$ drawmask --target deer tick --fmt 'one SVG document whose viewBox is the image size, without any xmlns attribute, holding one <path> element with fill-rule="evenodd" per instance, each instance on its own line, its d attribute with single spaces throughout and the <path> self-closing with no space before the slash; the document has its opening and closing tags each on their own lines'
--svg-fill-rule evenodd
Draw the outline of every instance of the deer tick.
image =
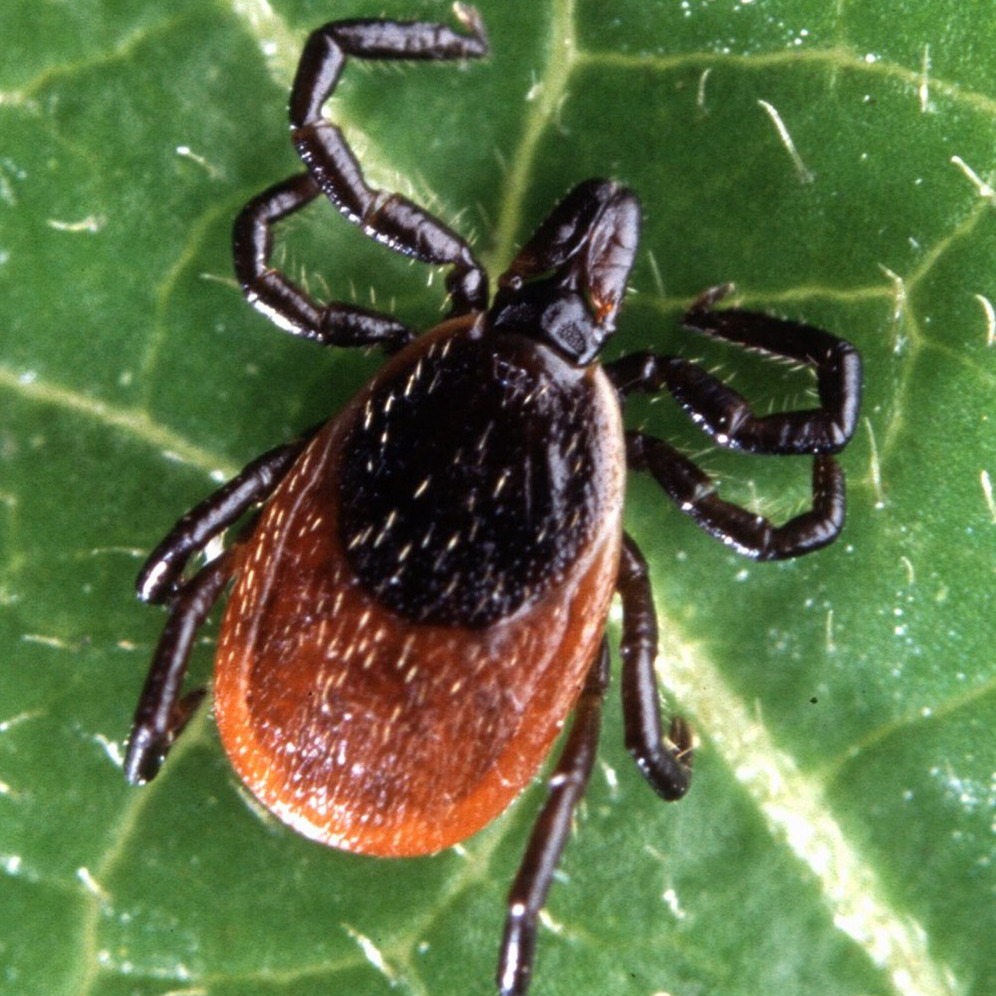
<svg viewBox="0 0 996 996">
<path fill-rule="evenodd" d="M 291 138 L 305 169 L 252 198 L 234 221 L 234 268 L 247 300 L 283 330 L 326 346 L 382 346 L 390 359 L 343 411 L 328 422 L 261 456 L 178 522 L 147 560 L 138 580 L 139 596 L 170 610 L 135 715 L 124 769 L 133 784 L 152 779 L 203 693 L 182 691 L 194 636 L 227 585 L 232 586 L 217 648 L 214 693 L 219 734 L 237 773 L 262 804 L 299 833 L 333 847 L 380 856 L 426 855 L 463 840 L 499 815 L 537 774 L 569 715 L 574 718 L 510 894 L 496 981 L 502 994 L 525 994 L 531 975 L 539 914 L 591 771 L 609 673 L 606 619 L 615 592 L 622 601 L 621 682 L 626 745 L 651 787 L 666 800 L 679 799 L 690 785 L 692 735 L 680 717 L 662 727 L 655 670 L 657 627 L 646 562 L 622 524 L 626 469 L 648 472 L 671 499 L 702 528 L 745 555 L 765 561 L 793 557 L 831 543 L 844 525 L 844 480 L 834 457 L 855 431 L 861 385 L 860 357 L 848 342 L 809 326 L 739 309 L 714 309 L 728 287 L 705 291 L 683 317 L 688 329 L 813 368 L 818 382 L 818 408 L 758 416 L 745 399 L 692 361 L 648 351 L 600 364 L 599 354 L 612 333 L 638 243 L 641 208 L 633 192 L 611 180 L 586 180 L 565 196 L 513 259 L 490 298 L 487 276 L 465 240 L 411 200 L 370 187 L 342 132 L 322 113 L 349 57 L 377 60 L 457 60 L 484 57 L 489 45 L 476 10 L 458 3 L 459 30 L 432 23 L 359 20 L 329 22 L 308 37 L 290 95 Z M 271 263 L 274 226 L 323 195 L 367 235 L 423 263 L 448 268 L 449 315 L 419 337 L 396 318 L 350 304 L 319 301 Z M 623 427 L 622 405 L 632 392 L 668 392 L 718 444 L 754 453 L 812 456 L 812 508 L 779 526 L 717 496 L 711 477 L 664 440 Z M 219 557 L 197 568 L 190 563 L 208 544 L 258 506 L 258 513 Z"/>
</svg>

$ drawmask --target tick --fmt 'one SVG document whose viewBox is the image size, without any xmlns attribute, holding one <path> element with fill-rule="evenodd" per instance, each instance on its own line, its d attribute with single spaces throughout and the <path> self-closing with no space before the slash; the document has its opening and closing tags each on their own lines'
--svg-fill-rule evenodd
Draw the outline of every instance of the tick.
<svg viewBox="0 0 996 996">
<path fill-rule="evenodd" d="M 810 326 L 738 309 L 714 309 L 728 287 L 707 290 L 683 317 L 687 329 L 809 367 L 817 374 L 818 408 L 757 416 L 742 396 L 687 359 L 648 351 L 601 363 L 598 356 L 612 333 L 638 243 L 640 210 L 635 194 L 612 180 L 579 183 L 550 213 L 501 276 L 493 299 L 483 269 L 462 237 L 408 199 L 371 188 L 342 133 L 322 113 L 348 59 L 460 60 L 487 54 L 485 28 L 473 7 L 457 4 L 461 30 L 430 23 L 359 20 L 330 22 L 308 38 L 290 95 L 292 141 L 306 169 L 251 199 L 234 222 L 234 269 L 248 301 L 285 331 L 323 345 L 384 348 L 389 360 L 338 416 L 258 458 L 178 522 L 147 560 L 137 582 L 141 599 L 168 606 L 168 617 L 139 700 L 124 766 L 133 784 L 151 780 L 204 692 L 182 690 L 192 644 L 211 607 L 232 583 L 215 659 L 214 704 L 221 740 L 239 776 L 264 806 L 295 830 L 321 843 L 366 855 L 426 855 L 463 840 L 498 816 L 537 774 L 569 715 L 574 717 L 509 897 L 497 978 L 501 994 L 525 994 L 532 971 L 539 913 L 592 768 L 610 665 L 605 622 L 616 591 L 622 602 L 621 683 L 626 745 L 651 787 L 666 800 L 680 799 L 690 785 L 692 734 L 679 717 L 662 726 L 655 666 L 658 633 L 646 562 L 622 521 L 626 469 L 647 472 L 692 521 L 733 548 L 760 561 L 795 557 L 833 542 L 844 524 L 844 479 L 834 457 L 855 431 L 861 385 L 860 359 L 850 343 Z M 446 268 L 450 312 L 442 323 L 420 336 L 391 316 L 341 302 L 321 302 L 271 263 L 274 227 L 322 195 L 369 236 L 423 263 Z M 622 406 L 629 394 L 668 392 L 719 445 L 754 453 L 812 457 L 812 508 L 780 525 L 718 497 L 711 477 L 664 440 L 623 427 Z M 201 567 L 192 563 L 209 543 L 258 508 L 224 552 Z"/>
</svg>

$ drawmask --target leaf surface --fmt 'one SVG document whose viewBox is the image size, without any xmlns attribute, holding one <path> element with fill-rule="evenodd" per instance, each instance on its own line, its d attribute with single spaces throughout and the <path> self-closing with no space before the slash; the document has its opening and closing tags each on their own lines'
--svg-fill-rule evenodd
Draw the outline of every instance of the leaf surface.
<svg viewBox="0 0 996 996">
<path fill-rule="evenodd" d="M 493 42 L 489 61 L 461 66 L 350 67 L 331 105 L 375 183 L 413 195 L 469 235 L 494 276 L 566 189 L 589 176 L 609 175 L 634 187 L 644 203 L 643 248 L 612 355 L 649 347 L 699 358 L 769 408 L 812 403 L 808 376 L 696 340 L 678 327 L 680 312 L 705 286 L 735 280 L 740 303 L 810 321 L 851 338 L 866 359 L 862 426 L 845 456 L 850 518 L 842 541 L 815 556 L 779 565 L 749 564 L 702 535 L 645 480 L 632 481 L 627 523 L 653 566 L 668 706 L 692 719 L 700 739 L 693 790 L 680 805 L 663 806 L 641 781 L 622 748 L 619 709 L 610 697 L 598 769 L 548 905 L 533 993 L 980 995 L 992 992 L 994 743 L 992 409 L 996 238 L 996 28 L 988 4 L 651 1 L 479 3 Z M 332 5 L 311 0 L 43 5 L 13 0 L 6 5 L 0 95 L 0 992 L 103 996 L 119 994 L 490 993 L 505 894 L 542 793 L 540 784 L 467 845 L 427 860 L 384 862 L 323 850 L 259 815 L 235 782 L 204 709 L 150 787 L 128 788 L 120 773 L 122 742 L 163 615 L 134 601 L 132 581 L 144 555 L 180 514 L 250 459 L 338 409 L 379 363 L 378 357 L 326 351 L 279 334 L 244 304 L 230 274 L 230 220 L 247 198 L 298 168 L 286 137 L 285 98 L 305 34 L 330 17 L 385 14 L 382 1 Z M 443 280 L 365 240 L 323 203 L 281 233 L 280 262 L 319 293 L 376 304 L 424 328 L 439 316 Z M 671 438 L 721 477 L 724 493 L 781 520 L 806 504 L 810 462 L 720 454 L 664 399 L 630 405 L 628 423 Z M 395 16 L 448 20 L 446 4 L 415 0 L 386 9 Z M 214 625 L 196 652 L 192 680 L 208 680 Z"/>
</svg>

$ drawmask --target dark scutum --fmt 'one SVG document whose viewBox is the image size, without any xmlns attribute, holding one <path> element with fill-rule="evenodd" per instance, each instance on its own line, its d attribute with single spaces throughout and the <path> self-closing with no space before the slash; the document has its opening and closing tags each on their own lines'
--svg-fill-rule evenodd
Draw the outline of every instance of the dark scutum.
<svg viewBox="0 0 996 996">
<path fill-rule="evenodd" d="M 366 407 L 359 411 L 344 443 L 339 482 L 341 537 L 351 568 L 380 602 L 414 621 L 481 627 L 505 617 L 533 600 L 569 566 L 598 523 L 596 427 L 590 424 L 593 388 L 589 378 L 546 348 L 514 335 L 484 335 L 467 332 L 433 342 L 420 358 L 379 384 Z"/>
</svg>

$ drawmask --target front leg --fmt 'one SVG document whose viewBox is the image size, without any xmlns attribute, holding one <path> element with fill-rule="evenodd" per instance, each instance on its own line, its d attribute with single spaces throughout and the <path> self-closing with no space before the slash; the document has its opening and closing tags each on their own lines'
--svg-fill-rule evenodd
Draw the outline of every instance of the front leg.
<svg viewBox="0 0 996 996">
<path fill-rule="evenodd" d="M 810 325 L 779 319 L 762 313 L 736 309 L 712 310 L 712 306 L 733 289 L 725 284 L 703 293 L 686 313 L 682 322 L 686 328 L 816 369 L 820 406 L 814 409 L 757 415 L 743 396 L 694 363 L 679 357 L 647 352 L 632 354 L 605 366 L 607 373 L 624 395 L 633 391 L 656 393 L 665 387 L 689 414 L 692 420 L 724 447 L 762 454 L 802 454 L 837 453 L 848 443 L 856 428 L 862 385 L 862 368 L 859 354 L 849 342 Z"/>
<path fill-rule="evenodd" d="M 344 346 L 382 346 L 393 352 L 412 340 L 414 333 L 406 326 L 390 316 L 342 302 L 320 303 L 281 271 L 272 266 L 273 228 L 279 222 L 308 205 L 321 192 L 310 174 L 303 172 L 272 186 L 248 202 L 236 218 L 233 229 L 233 256 L 236 275 L 245 296 L 250 304 L 284 331 L 325 345 Z"/>
<path fill-rule="evenodd" d="M 627 355 L 604 367 L 622 397 L 636 391 L 655 393 L 667 388 L 697 424 L 723 446 L 752 453 L 780 455 L 813 455 L 812 508 L 777 527 L 764 517 L 718 497 L 711 477 L 669 444 L 639 432 L 627 433 L 627 456 L 630 469 L 649 471 L 672 500 L 702 528 L 742 554 L 761 560 L 785 559 L 811 552 L 834 541 L 843 527 L 845 512 L 844 474 L 832 456 L 848 443 L 856 428 L 862 384 L 861 360 L 855 348 L 847 341 L 810 326 L 740 309 L 713 311 L 711 306 L 731 290 L 728 284 L 703 293 L 683 317 L 688 328 L 781 358 L 815 368 L 821 405 L 815 409 L 756 415 L 745 398 L 696 364 L 679 357 L 647 352 Z"/>
<path fill-rule="evenodd" d="M 454 316 L 485 309 L 488 295 L 486 275 L 465 241 L 441 222 L 403 196 L 374 189 L 365 182 L 361 167 L 340 129 L 324 118 L 321 109 L 337 84 L 349 55 L 370 60 L 450 60 L 481 57 L 488 52 L 484 26 L 474 7 L 456 3 L 455 13 L 469 34 L 460 34 L 445 25 L 417 22 L 357 20 L 331 22 L 309 35 L 291 91 L 290 116 L 293 143 L 317 186 L 349 220 L 361 227 L 366 234 L 399 252 L 433 265 L 449 265 L 451 269 L 446 281 Z"/>
</svg>

